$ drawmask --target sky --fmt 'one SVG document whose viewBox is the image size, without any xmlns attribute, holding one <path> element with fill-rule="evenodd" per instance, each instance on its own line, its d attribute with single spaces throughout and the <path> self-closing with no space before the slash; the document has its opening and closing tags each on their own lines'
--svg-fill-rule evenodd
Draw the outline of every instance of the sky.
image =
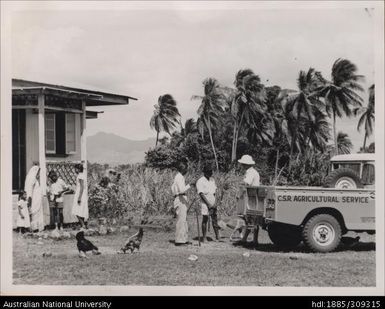
<svg viewBox="0 0 385 309">
<path fill-rule="evenodd" d="M 111 92 L 136 97 L 139 101 L 131 101 L 129 106 L 110 106 L 102 108 L 103 112 L 98 119 L 87 122 L 88 135 L 93 135 L 99 131 L 113 133 L 134 140 L 140 140 L 155 136 L 155 132 L 150 129 L 149 122 L 159 96 L 168 93 L 176 99 L 183 121 L 191 117 L 195 118 L 199 102 L 191 100 L 192 95 L 201 95 L 203 91 L 202 82 L 207 77 L 216 78 L 223 86 L 232 86 L 236 72 L 241 69 L 251 68 L 266 86 L 278 85 L 284 88 L 296 89 L 296 81 L 299 71 L 313 67 L 329 80 L 333 62 L 339 58 L 347 58 L 358 66 L 358 73 L 366 76 L 363 86 L 366 90 L 374 81 L 374 22 L 371 9 L 262 9 L 256 2 L 246 9 L 221 9 L 220 2 L 215 9 L 207 9 L 203 6 L 193 10 L 185 5 L 166 4 L 160 9 L 156 9 L 149 4 L 145 9 L 99 10 L 77 10 L 75 5 L 71 10 L 22 10 L 12 14 L 12 75 L 17 78 Z M 337 129 L 349 134 L 356 152 L 363 143 L 364 134 L 357 132 L 357 119 L 343 119 L 337 121 Z M 362 93 L 366 105 L 368 93 Z"/>
</svg>

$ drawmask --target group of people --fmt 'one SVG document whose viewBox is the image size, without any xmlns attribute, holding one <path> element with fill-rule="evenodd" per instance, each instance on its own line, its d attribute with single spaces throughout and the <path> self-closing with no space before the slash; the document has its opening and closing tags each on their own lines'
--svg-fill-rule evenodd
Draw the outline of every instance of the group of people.
<svg viewBox="0 0 385 309">
<path fill-rule="evenodd" d="M 207 230 L 210 217 L 215 236 L 215 240 L 220 241 L 220 236 L 217 215 L 216 190 L 217 189 L 213 175 L 212 165 L 205 165 L 202 170 L 202 176 L 195 182 L 186 185 L 185 175 L 187 174 L 187 164 L 181 161 L 177 167 L 177 171 L 171 189 L 174 199 L 173 207 L 177 217 L 175 237 L 175 245 L 179 246 L 192 244 L 189 241 L 188 232 L 187 213 L 190 206 L 196 201 L 195 199 L 189 204 L 187 197 L 187 191 L 196 186 L 196 191 L 200 202 L 202 218 L 202 242 L 207 242 Z M 260 183 L 260 177 L 258 171 L 253 167 L 255 163 L 251 156 L 247 155 L 243 155 L 238 161 L 244 170 L 245 176 L 243 180 L 243 184 L 249 186 L 258 186 Z M 239 226 L 242 237 L 241 243 L 247 241 L 249 233 L 245 219 L 242 215 L 240 218 L 244 223 Z M 258 234 L 258 230 L 256 228 L 254 238 L 257 242 Z"/>
<path fill-rule="evenodd" d="M 195 182 L 186 185 L 185 177 L 187 170 L 187 166 L 186 162 L 180 162 L 171 189 L 174 199 L 173 208 L 177 218 L 176 222 L 175 245 L 179 246 L 191 244 L 189 241 L 188 231 L 187 214 L 189 208 L 199 199 L 202 218 L 202 242 L 206 242 L 209 219 L 211 219 L 212 226 L 215 236 L 216 241 L 220 241 L 220 228 L 218 224 L 216 195 L 217 187 L 213 175 L 213 170 L 211 165 L 205 165 L 202 170 L 202 176 Z M 17 226 L 21 233 L 29 230 L 36 232 L 44 230 L 43 197 L 40 184 L 40 168 L 36 162 L 28 173 L 25 182 L 25 191 L 19 194 Z M 65 182 L 55 171 L 49 171 L 48 176 L 50 183 L 47 188 L 47 194 L 50 210 L 50 214 L 57 230 L 63 230 L 63 212 L 64 200 L 63 195 L 72 190 Z M 76 180 L 76 185 L 72 208 L 72 215 L 76 216 L 82 228 L 87 228 L 88 210 L 87 193 L 87 189 L 85 185 L 85 176 L 83 164 L 75 164 L 75 171 L 77 175 Z M 260 182 L 260 175 L 254 167 L 255 163 L 251 156 L 245 155 L 238 161 L 243 168 L 245 175 L 243 179 L 243 184 L 250 186 L 258 186 Z M 121 175 L 112 170 L 107 170 L 106 174 L 99 185 L 105 187 L 111 185 L 111 179 L 115 177 L 118 181 Z M 244 223 L 237 226 L 242 236 L 242 242 L 246 242 L 249 232 L 245 218 L 241 216 L 244 221 Z M 188 203 L 187 192 L 194 187 L 196 188 L 197 198 Z M 258 233 L 253 237 L 257 239 Z"/>
<path fill-rule="evenodd" d="M 36 161 L 27 174 L 25 181 L 25 185 L 24 192 L 19 193 L 18 206 L 17 228 L 21 234 L 28 231 L 36 232 L 43 231 L 45 227 L 43 207 L 43 196 L 40 183 L 40 167 Z M 63 195 L 72 189 L 67 185 L 63 179 L 59 177 L 55 171 L 51 170 L 48 174 L 48 179 L 51 181 L 47 188 L 46 196 L 48 197 L 48 202 L 50 210 L 50 215 L 53 219 L 55 229 L 59 230 L 63 229 L 64 218 L 63 213 L 64 199 Z M 85 183 L 86 174 L 85 176 L 83 164 L 75 164 L 76 181 L 76 185 L 71 214 L 76 216 L 82 228 L 87 228 L 88 210 L 88 202 L 87 189 Z"/>
</svg>

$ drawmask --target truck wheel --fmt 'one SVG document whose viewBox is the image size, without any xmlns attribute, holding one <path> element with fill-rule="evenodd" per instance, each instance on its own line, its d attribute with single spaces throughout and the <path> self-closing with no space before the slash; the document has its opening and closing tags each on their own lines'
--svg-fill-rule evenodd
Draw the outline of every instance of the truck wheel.
<svg viewBox="0 0 385 309">
<path fill-rule="evenodd" d="M 363 186 L 358 175 L 352 170 L 347 168 L 343 168 L 332 171 L 325 179 L 324 182 L 324 187 L 332 188 L 345 189 L 350 189 L 363 188 Z"/>
<path fill-rule="evenodd" d="M 333 216 L 326 214 L 320 214 L 312 217 L 307 221 L 304 227 L 303 232 L 303 239 L 308 248 L 315 252 L 328 252 L 332 251 L 336 249 L 340 242 L 341 236 L 341 227 L 339 223 Z"/>
<path fill-rule="evenodd" d="M 277 246 L 283 248 L 292 248 L 297 246 L 302 240 L 301 234 L 300 230 L 296 227 L 285 224 L 276 223 L 272 223 L 268 225 L 268 233 L 269 237 L 273 243 Z"/>
</svg>

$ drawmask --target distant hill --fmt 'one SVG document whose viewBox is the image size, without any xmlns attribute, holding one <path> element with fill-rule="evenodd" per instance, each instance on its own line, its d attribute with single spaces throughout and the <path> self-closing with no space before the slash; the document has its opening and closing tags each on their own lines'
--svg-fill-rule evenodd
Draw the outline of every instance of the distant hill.
<svg viewBox="0 0 385 309">
<path fill-rule="evenodd" d="M 111 165 L 126 164 L 131 164 L 144 162 L 145 153 L 150 148 L 155 146 L 155 138 L 151 138 L 139 141 L 130 140 L 120 136 L 110 133 L 100 132 L 87 138 L 87 157 L 89 162 L 96 163 L 107 163 Z"/>
</svg>

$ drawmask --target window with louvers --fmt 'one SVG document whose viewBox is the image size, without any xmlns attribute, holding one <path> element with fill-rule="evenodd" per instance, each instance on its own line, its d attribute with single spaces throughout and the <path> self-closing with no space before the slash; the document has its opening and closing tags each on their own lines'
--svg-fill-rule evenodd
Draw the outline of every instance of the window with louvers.
<svg viewBox="0 0 385 309">
<path fill-rule="evenodd" d="M 75 153 L 76 151 L 76 131 L 75 114 L 71 114 L 67 113 L 66 116 L 66 125 L 65 123 L 66 131 L 66 137 L 65 135 L 66 141 L 66 153 L 68 154 Z"/>
<path fill-rule="evenodd" d="M 45 113 L 45 137 L 46 153 L 55 155 L 64 156 L 76 153 L 76 114 L 61 112 L 57 112 L 53 113 Z"/>
<path fill-rule="evenodd" d="M 48 113 L 46 114 L 45 115 L 45 145 L 46 153 L 56 153 L 56 115 L 53 113 Z"/>
</svg>

